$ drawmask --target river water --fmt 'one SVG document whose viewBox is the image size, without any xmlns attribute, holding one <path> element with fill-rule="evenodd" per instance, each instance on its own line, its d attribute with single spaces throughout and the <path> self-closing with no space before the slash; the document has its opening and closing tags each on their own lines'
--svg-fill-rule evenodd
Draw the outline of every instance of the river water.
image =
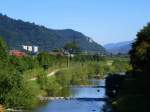
<svg viewBox="0 0 150 112">
<path fill-rule="evenodd" d="M 98 98 L 104 98 L 106 97 L 105 92 L 105 88 L 103 87 L 98 87 L 82 86 L 74 86 L 70 88 L 71 92 L 71 97 L 75 98 L 74 99 L 66 100 L 65 99 L 49 101 L 47 104 L 39 108 L 36 112 L 104 112 L 104 109 L 103 109 L 106 104 L 106 102 L 104 101 L 95 100 Z M 98 86 L 105 86 L 105 81 L 103 80 L 92 80 L 92 84 L 93 83 Z M 93 97 L 93 101 L 92 99 Z M 80 98 L 82 99 L 79 99 Z"/>
</svg>

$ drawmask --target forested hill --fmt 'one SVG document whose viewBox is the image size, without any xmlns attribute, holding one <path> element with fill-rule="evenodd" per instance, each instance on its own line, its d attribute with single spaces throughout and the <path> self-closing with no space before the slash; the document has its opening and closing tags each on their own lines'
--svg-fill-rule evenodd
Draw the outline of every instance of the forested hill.
<svg viewBox="0 0 150 112">
<path fill-rule="evenodd" d="M 4 38 L 4 39 L 7 43 L 9 45 L 10 49 L 20 49 L 21 45 L 34 45 L 39 46 L 40 51 L 50 51 L 57 48 L 62 48 L 65 44 L 69 42 L 74 41 L 80 46 L 81 50 L 91 52 L 91 51 L 94 52 L 105 53 L 105 49 L 100 45 L 95 42 L 90 38 L 81 33 L 70 29 L 60 30 L 55 30 L 47 28 L 46 27 L 37 25 L 33 23 L 25 22 L 21 20 L 16 20 L 9 17 L 5 15 L 0 14 L 0 36 Z"/>
</svg>

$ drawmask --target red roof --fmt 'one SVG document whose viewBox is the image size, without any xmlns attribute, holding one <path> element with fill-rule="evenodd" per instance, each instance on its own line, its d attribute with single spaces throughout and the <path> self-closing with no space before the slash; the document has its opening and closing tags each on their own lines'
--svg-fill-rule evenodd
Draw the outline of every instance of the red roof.
<svg viewBox="0 0 150 112">
<path fill-rule="evenodd" d="M 9 54 L 17 57 L 21 57 L 26 56 L 26 53 L 21 51 L 15 50 L 10 50 Z"/>
</svg>

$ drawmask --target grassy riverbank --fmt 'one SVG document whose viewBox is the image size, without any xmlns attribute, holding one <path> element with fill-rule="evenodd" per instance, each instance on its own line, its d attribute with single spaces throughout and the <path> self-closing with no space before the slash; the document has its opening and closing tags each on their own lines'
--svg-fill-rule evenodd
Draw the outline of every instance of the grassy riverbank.
<svg viewBox="0 0 150 112">
<path fill-rule="evenodd" d="M 103 78 L 107 73 L 124 72 L 129 69 L 130 69 L 128 62 L 128 60 L 124 61 L 126 62 L 119 60 L 110 59 L 105 61 L 104 60 L 102 61 L 96 62 L 98 61 L 88 61 L 83 63 L 77 62 L 70 63 L 71 66 L 68 68 L 64 68 L 57 71 L 56 74 L 50 77 L 47 77 L 47 75 L 49 71 L 42 71 L 41 73 L 39 72 L 36 74 L 41 74 L 36 76 L 38 79 L 34 81 L 33 81 L 34 83 L 33 84 L 40 88 L 43 92 L 44 90 L 44 95 L 53 96 L 65 96 L 69 93 L 65 93 L 64 89 L 68 88 L 71 85 L 85 85 L 89 84 L 87 80 L 94 77 Z M 111 61 L 111 65 L 110 63 Z"/>
</svg>

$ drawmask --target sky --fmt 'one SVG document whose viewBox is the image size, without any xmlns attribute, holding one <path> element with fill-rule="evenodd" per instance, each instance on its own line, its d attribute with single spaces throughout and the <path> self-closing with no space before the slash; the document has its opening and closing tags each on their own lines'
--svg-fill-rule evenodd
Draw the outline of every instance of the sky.
<svg viewBox="0 0 150 112">
<path fill-rule="evenodd" d="M 134 40 L 136 37 L 137 32 L 141 29 L 149 22 L 150 22 L 150 0 L 0 0 L 0 13 L 5 14 L 10 17 L 17 19 L 21 19 L 25 21 L 33 22 L 39 25 L 43 25 L 49 28 L 56 29 L 73 29 L 77 31 L 79 31 L 90 37 L 98 43 L 103 45 L 109 43 L 114 43 L 122 41 L 127 41 Z"/>
</svg>

